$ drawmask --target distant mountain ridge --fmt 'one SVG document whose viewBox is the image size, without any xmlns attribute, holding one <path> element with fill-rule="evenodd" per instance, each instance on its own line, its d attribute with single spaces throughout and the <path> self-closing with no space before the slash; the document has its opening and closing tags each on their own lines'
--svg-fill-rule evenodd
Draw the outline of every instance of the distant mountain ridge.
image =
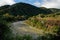
<svg viewBox="0 0 60 40">
<path fill-rule="evenodd" d="M 3 14 L 8 13 L 12 15 L 24 15 L 33 16 L 38 14 L 42 14 L 40 13 L 44 14 L 48 14 L 58 12 L 60 12 L 60 9 L 50 8 L 49 9 L 41 7 L 39 8 L 29 4 L 20 2 L 21 3 L 16 3 L 16 4 L 9 6 L 11 5 L 7 5 L 0 7 L 0 14 Z"/>
</svg>

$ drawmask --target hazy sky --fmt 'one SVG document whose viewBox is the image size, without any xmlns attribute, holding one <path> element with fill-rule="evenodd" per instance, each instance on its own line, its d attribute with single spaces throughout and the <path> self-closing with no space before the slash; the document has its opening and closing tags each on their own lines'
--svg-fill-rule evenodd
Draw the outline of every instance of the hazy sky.
<svg viewBox="0 0 60 40">
<path fill-rule="evenodd" d="M 38 7 L 42 7 L 43 5 L 43 7 L 52 8 L 60 8 L 60 0 L 0 0 L 0 6 L 7 5 L 7 4 L 11 5 L 19 2 L 23 2 L 28 3 L 34 5 Z"/>
</svg>

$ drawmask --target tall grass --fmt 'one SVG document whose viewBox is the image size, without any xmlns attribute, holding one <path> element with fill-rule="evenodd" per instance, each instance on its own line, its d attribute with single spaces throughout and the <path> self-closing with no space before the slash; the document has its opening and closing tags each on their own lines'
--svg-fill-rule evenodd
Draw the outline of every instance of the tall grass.
<svg viewBox="0 0 60 40">
<path fill-rule="evenodd" d="M 28 19 L 28 20 L 26 20 L 26 22 L 25 22 L 28 25 L 32 26 L 32 27 L 35 27 L 39 29 L 42 29 L 46 33 L 54 34 L 54 35 L 57 34 L 58 31 L 59 31 L 59 28 L 60 28 L 59 24 L 60 25 L 60 21 L 59 20 L 53 20 L 53 19 L 50 19 L 48 20 L 47 18 L 45 19 L 44 18 L 40 18 L 40 17 L 39 18 L 37 16 L 34 16 Z M 47 20 L 46 19 L 47 19 Z"/>
</svg>

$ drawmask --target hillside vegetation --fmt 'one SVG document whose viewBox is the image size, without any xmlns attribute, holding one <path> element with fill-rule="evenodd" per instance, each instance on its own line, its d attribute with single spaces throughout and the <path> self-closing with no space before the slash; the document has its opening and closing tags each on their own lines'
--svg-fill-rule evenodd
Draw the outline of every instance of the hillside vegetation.
<svg viewBox="0 0 60 40">
<path fill-rule="evenodd" d="M 25 20 L 26 20 L 25 23 L 30 26 L 38 28 L 40 31 L 42 29 L 46 35 L 38 37 L 38 39 L 36 40 L 41 40 L 42 39 L 43 40 L 59 40 L 60 38 L 60 9 L 53 8 L 49 8 L 49 9 L 44 7 L 40 7 L 40 8 L 34 6 L 26 3 L 17 3 L 13 5 L 7 5 L 0 7 L 0 25 L 1 37 L 3 35 L 4 36 L 0 39 L 6 40 L 13 40 L 15 39 L 11 38 L 9 36 L 10 36 L 9 33 L 11 33 L 9 27 L 10 29 L 9 25 L 6 24 L 10 24 L 8 23 L 18 21 Z M 27 37 L 26 35 L 23 37 L 19 36 L 16 37 L 16 40 L 24 40 L 25 37 L 26 40 L 30 40 L 32 38 L 28 35 Z M 8 34 L 8 36 L 7 36 L 5 35 Z M 8 37 L 10 38 L 6 39 L 8 38 L 7 37 Z M 2 27 L 3 27 L 3 28 L 2 29 Z M 7 32 L 7 30 L 8 30 L 8 31 Z M 5 34 L 5 32 L 6 32 L 6 33 Z M 4 34 L 2 34 L 2 33 L 3 33 Z M 48 39 L 48 37 L 49 37 L 49 38 Z M 20 39 L 21 38 L 23 39 Z M 41 38 L 41 39 L 40 39 L 40 38 Z"/>
</svg>

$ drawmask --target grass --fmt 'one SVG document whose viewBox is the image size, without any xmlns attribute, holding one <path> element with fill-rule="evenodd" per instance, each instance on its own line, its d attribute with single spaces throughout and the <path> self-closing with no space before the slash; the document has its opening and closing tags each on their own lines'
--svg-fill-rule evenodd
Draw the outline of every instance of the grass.
<svg viewBox="0 0 60 40">
<path fill-rule="evenodd" d="M 58 16 L 58 18 L 54 17 L 46 17 L 42 18 L 39 16 L 34 16 L 32 17 L 27 20 L 26 21 L 25 23 L 33 27 L 35 27 L 39 29 L 41 29 L 48 33 L 53 33 L 51 34 L 55 33 L 54 34 L 58 31 L 58 28 L 60 28 L 59 26 L 60 24 L 60 20 Z"/>
<path fill-rule="evenodd" d="M 48 34 L 44 34 L 46 35 L 41 36 L 43 35 L 40 35 L 36 38 L 34 38 L 30 35 L 22 35 L 24 36 L 17 35 L 14 39 L 13 37 L 7 40 L 56 40 L 56 35 Z M 58 38 L 57 40 L 59 40 Z"/>
<path fill-rule="evenodd" d="M 56 17 L 43 17 L 42 19 L 41 17 L 38 16 L 38 17 L 37 16 L 34 16 L 30 18 L 25 23 L 35 29 L 34 30 L 36 33 L 40 34 L 39 38 L 38 36 L 36 40 L 59 40 L 59 38 L 57 38 L 57 35 L 59 35 L 60 38 L 60 31 L 59 31 L 60 30 L 60 26 L 57 25 L 60 25 L 59 23 L 60 23 L 60 19 L 59 18 L 60 18 L 60 16 L 58 17 L 56 16 Z M 3 34 L 3 40 L 35 40 L 35 39 L 33 39 L 31 35 L 23 35 L 24 36 L 16 35 L 16 37 L 13 37 L 13 34 L 11 34 L 11 32 L 8 31 L 9 30 L 8 26 L 3 26 L 6 27 L 7 29 L 3 28 L 3 29 L 5 33 Z M 6 20 L 0 20 L 0 23 L 3 23 L 4 25 L 7 25 L 9 22 L 6 22 Z M 31 30 L 28 30 L 28 31 L 31 31 Z M 6 34 L 8 34 L 7 36 Z M 32 32 L 34 32 L 32 31 Z M 9 19 L 8 19 L 9 20 Z M 11 22 L 11 21 L 10 21 Z M 23 29 L 24 30 L 24 29 Z M 11 35 L 10 34 L 11 34 Z M 41 35 L 42 34 L 42 35 Z"/>
</svg>

